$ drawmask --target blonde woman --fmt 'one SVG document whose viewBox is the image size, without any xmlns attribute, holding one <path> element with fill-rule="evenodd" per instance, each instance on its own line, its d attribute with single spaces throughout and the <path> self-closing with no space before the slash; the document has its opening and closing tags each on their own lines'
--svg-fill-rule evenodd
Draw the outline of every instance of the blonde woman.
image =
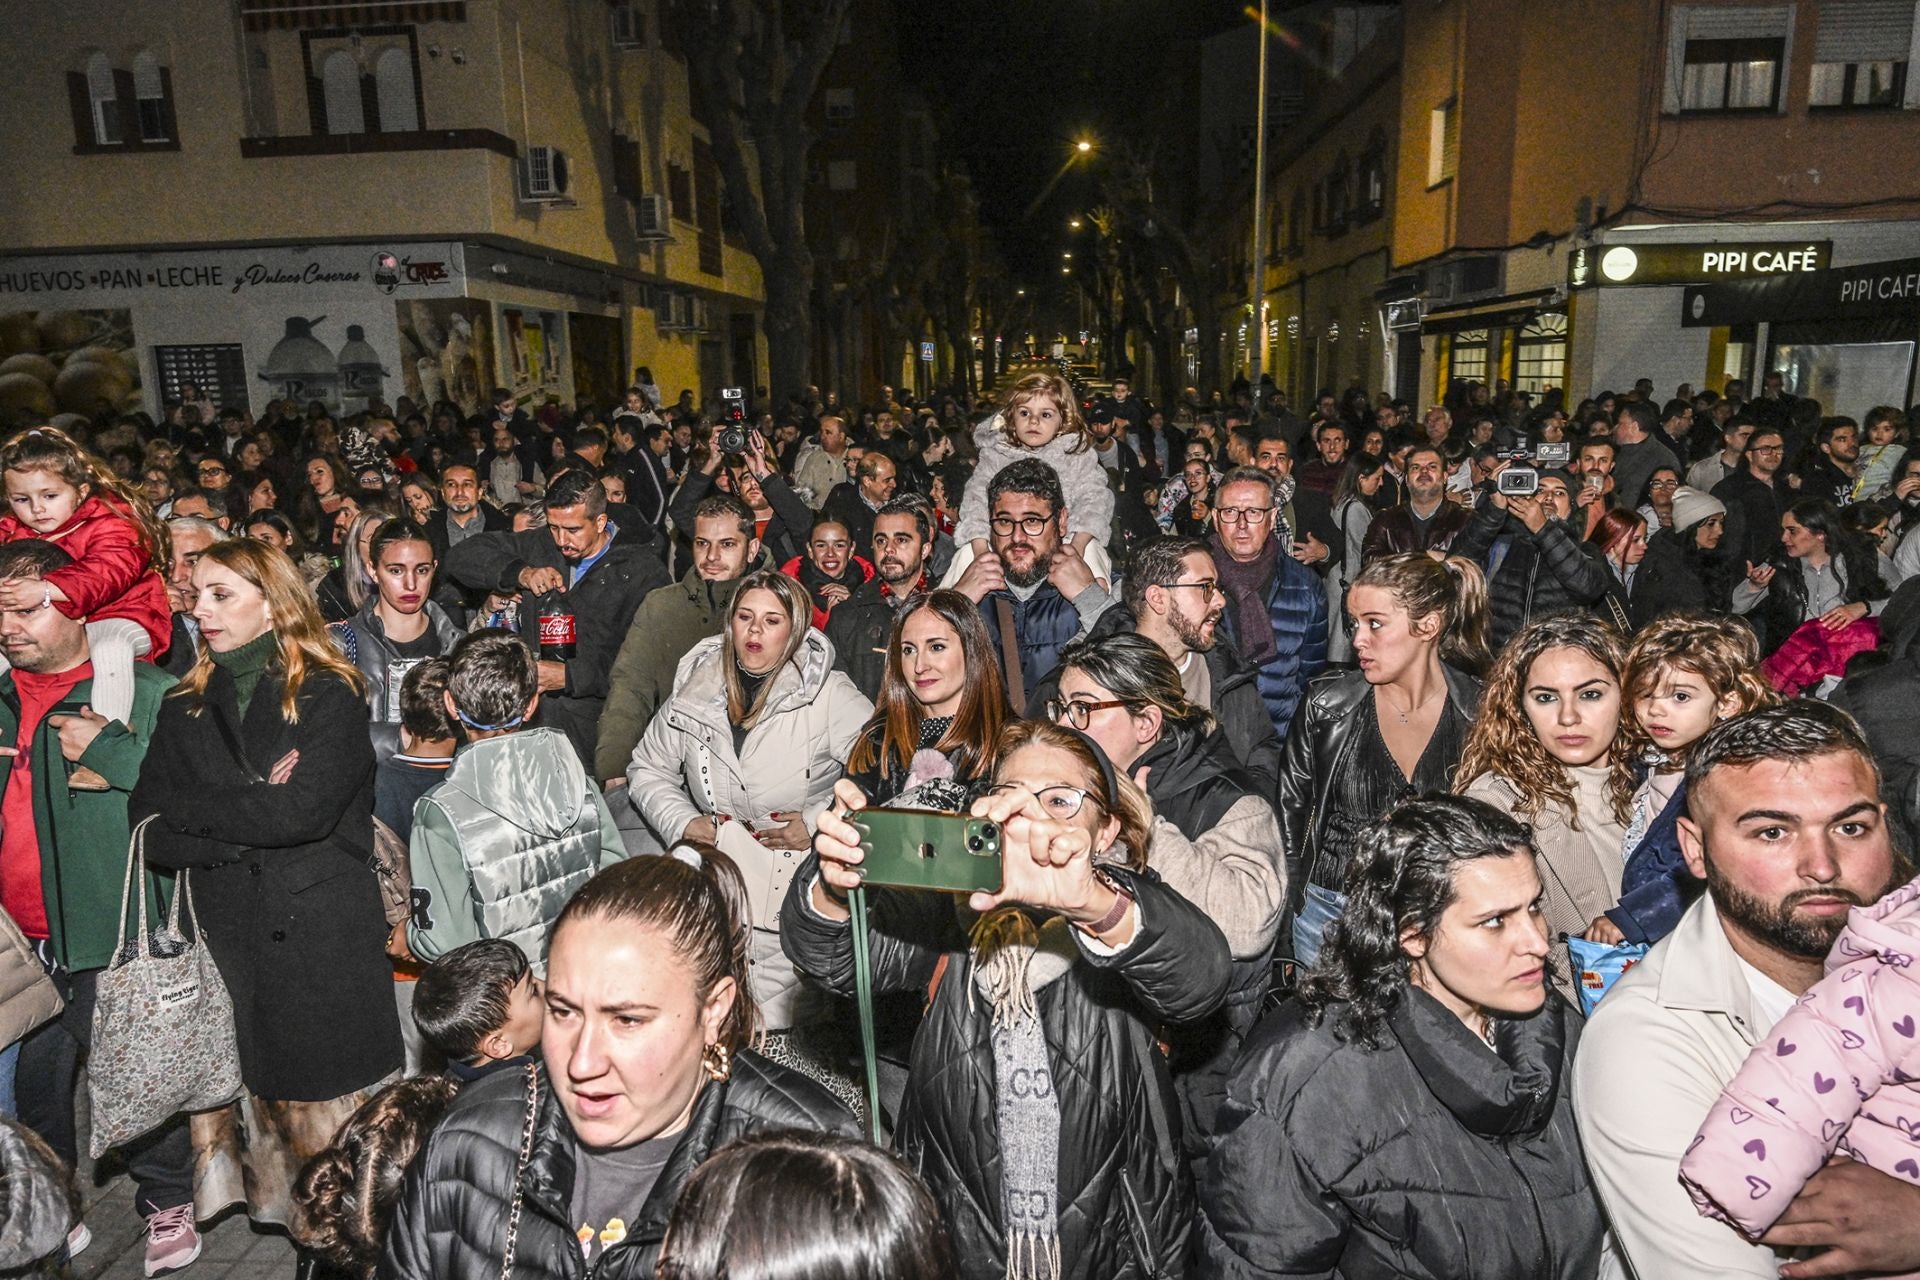
<svg viewBox="0 0 1920 1280">
<path fill-rule="evenodd" d="M 1584 936 L 1594 940 L 1617 941 L 1617 933 L 1603 915 L 1619 898 L 1623 864 L 1622 845 L 1636 781 L 1629 740 L 1622 731 L 1625 643 L 1611 624 L 1586 614 L 1567 613 L 1536 620 L 1520 630 L 1493 665 L 1456 779 L 1456 789 L 1530 825 L 1538 857 L 1549 937 Z M 1569 976 L 1564 972 L 1557 977 L 1570 998 Z"/>
<path fill-rule="evenodd" d="M 380 888 L 371 872 L 374 763 L 361 677 L 328 637 L 309 590 L 290 559 L 276 547 L 238 538 L 207 548 L 193 572 L 201 647 L 197 662 L 163 703 L 129 812 L 135 822 L 152 816 L 146 835 L 148 858 L 161 867 L 193 868 L 192 889 L 200 930 L 232 997 L 245 1094 L 232 1107 L 193 1116 L 197 1216 L 203 1219 L 240 1202 L 255 1222 L 297 1227 L 292 1194 L 300 1170 L 379 1084 L 402 1069 L 403 1054 Z"/>
<path fill-rule="evenodd" d="M 747 884 L 752 921 L 753 992 L 772 1031 L 788 1030 L 800 1022 L 801 980 L 779 946 L 777 911 L 812 839 L 812 822 L 829 800 L 873 707 L 848 677 L 834 668 L 832 643 L 810 624 L 812 602 L 796 579 L 764 569 L 743 577 L 735 591 L 723 633 L 697 643 L 679 663 L 672 693 L 648 726 L 626 773 L 632 802 L 661 841 L 711 841 L 737 863 Z"/>
</svg>

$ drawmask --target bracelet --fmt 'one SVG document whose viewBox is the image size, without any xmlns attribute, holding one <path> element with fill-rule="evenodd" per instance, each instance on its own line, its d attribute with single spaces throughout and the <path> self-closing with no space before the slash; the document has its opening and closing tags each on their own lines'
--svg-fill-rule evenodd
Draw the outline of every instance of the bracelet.
<svg viewBox="0 0 1920 1280">
<path fill-rule="evenodd" d="M 1096 878 L 1115 893 L 1115 902 L 1102 918 L 1090 924 L 1080 925 L 1082 929 L 1096 936 L 1104 935 L 1117 927 L 1134 905 L 1132 896 L 1103 871 L 1095 871 Z"/>
</svg>

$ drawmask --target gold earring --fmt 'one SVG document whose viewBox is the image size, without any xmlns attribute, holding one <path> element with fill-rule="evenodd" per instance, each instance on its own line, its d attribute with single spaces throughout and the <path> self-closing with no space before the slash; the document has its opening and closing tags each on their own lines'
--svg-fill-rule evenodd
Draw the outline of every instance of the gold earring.
<svg viewBox="0 0 1920 1280">
<path fill-rule="evenodd" d="M 731 1059 L 730 1050 L 724 1044 L 714 1042 L 706 1045 L 701 1056 L 701 1066 L 713 1081 L 725 1083 L 731 1076 Z"/>
</svg>

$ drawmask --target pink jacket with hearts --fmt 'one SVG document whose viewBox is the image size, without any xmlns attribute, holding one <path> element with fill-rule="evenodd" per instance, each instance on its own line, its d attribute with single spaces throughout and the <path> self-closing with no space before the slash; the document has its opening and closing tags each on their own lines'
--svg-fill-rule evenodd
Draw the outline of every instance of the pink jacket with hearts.
<svg viewBox="0 0 1920 1280">
<path fill-rule="evenodd" d="M 1806 993 L 1752 1053 L 1715 1104 L 1680 1165 L 1680 1178 L 1702 1214 L 1730 1222 L 1754 1238 L 1771 1228 L 1813 1174 L 1837 1151 L 1880 1171 L 1920 1185 L 1920 964 L 1920 879 L 1915 879 L 1869 907 L 1855 908 L 1829 954 L 1824 978 Z"/>
</svg>

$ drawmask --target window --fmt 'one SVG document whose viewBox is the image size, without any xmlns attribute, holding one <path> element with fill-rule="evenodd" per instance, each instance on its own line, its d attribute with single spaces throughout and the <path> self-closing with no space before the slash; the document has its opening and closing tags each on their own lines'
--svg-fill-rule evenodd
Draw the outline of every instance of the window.
<svg viewBox="0 0 1920 1280">
<path fill-rule="evenodd" d="M 1303 249 L 1306 219 L 1306 193 L 1297 191 L 1293 198 L 1288 220 L 1288 251 L 1297 256 Z"/>
<path fill-rule="evenodd" d="M 1385 188 L 1386 144 L 1383 131 L 1376 130 L 1369 140 L 1359 166 L 1359 189 L 1357 193 L 1355 214 L 1356 220 L 1376 217 L 1384 211 Z"/>
<path fill-rule="evenodd" d="M 1268 239 L 1267 254 L 1270 260 L 1281 257 L 1285 242 L 1284 214 L 1281 208 L 1276 204 L 1270 213 L 1270 224 L 1268 228 Z"/>
<path fill-rule="evenodd" d="M 829 129 L 838 131 L 853 122 L 855 111 L 854 90 L 850 87 L 827 88 L 824 96 L 825 104 L 825 118 Z"/>
<path fill-rule="evenodd" d="M 241 344 L 173 345 L 154 346 L 153 351 L 161 398 L 178 401 L 184 384 L 190 382 L 202 390 L 215 404 L 245 406 L 248 402 L 249 373 Z"/>
<path fill-rule="evenodd" d="M 366 132 L 360 72 L 357 60 L 351 52 L 341 49 L 328 54 L 323 62 L 321 76 L 326 132 L 335 135 Z"/>
<path fill-rule="evenodd" d="M 1457 170 L 1459 142 L 1458 99 L 1450 99 L 1430 111 L 1428 173 L 1428 184 L 1430 188 L 1453 179 Z"/>
<path fill-rule="evenodd" d="M 1676 7 L 1669 32 L 1668 75 L 1663 107 L 1668 113 L 1771 112 L 1779 109 L 1793 10 L 1789 5 L 1744 6 L 1694 5 Z"/>
<path fill-rule="evenodd" d="M 143 51 L 133 59 L 132 69 L 139 140 L 146 142 L 162 142 L 170 139 L 169 114 L 165 81 L 157 58 L 151 51 Z"/>
<path fill-rule="evenodd" d="M 375 64 L 375 89 L 381 132 L 414 132 L 421 128 L 412 55 L 408 47 L 396 45 L 387 48 L 379 54 Z"/>
<path fill-rule="evenodd" d="M 694 219 L 692 176 L 690 170 L 676 163 L 668 162 L 668 192 L 670 208 L 673 218 L 692 223 Z"/>
<path fill-rule="evenodd" d="M 95 53 L 87 60 L 86 85 L 91 108 L 92 140 L 101 146 L 121 144 L 123 137 L 113 69 L 105 53 Z"/>
<path fill-rule="evenodd" d="M 1490 331 L 1485 329 L 1460 331 L 1452 336 L 1449 382 L 1487 381 L 1490 344 Z"/>
<path fill-rule="evenodd" d="M 1514 362 L 1515 388 L 1538 394 L 1550 387 L 1564 387 L 1567 343 L 1567 317 L 1562 313 L 1542 313 L 1520 330 Z"/>
<path fill-rule="evenodd" d="M 856 162 L 851 160 L 831 161 L 828 166 L 828 186 L 831 191 L 852 191 L 857 189 L 857 169 Z"/>
<path fill-rule="evenodd" d="M 1898 107 L 1904 104 L 1914 26 L 1914 0 L 1830 0 L 1820 8 L 1815 58 L 1810 79 L 1810 105 L 1814 107 Z"/>
<path fill-rule="evenodd" d="M 1348 217 L 1351 186 L 1351 172 L 1349 162 L 1344 154 L 1336 159 L 1333 171 L 1327 180 L 1327 224 L 1329 232 L 1337 232 L 1345 229 Z"/>
<path fill-rule="evenodd" d="M 615 48 L 631 50 L 645 48 L 644 16 L 638 5 L 631 3 L 615 3 L 610 10 L 610 25 L 611 41 Z"/>
</svg>

